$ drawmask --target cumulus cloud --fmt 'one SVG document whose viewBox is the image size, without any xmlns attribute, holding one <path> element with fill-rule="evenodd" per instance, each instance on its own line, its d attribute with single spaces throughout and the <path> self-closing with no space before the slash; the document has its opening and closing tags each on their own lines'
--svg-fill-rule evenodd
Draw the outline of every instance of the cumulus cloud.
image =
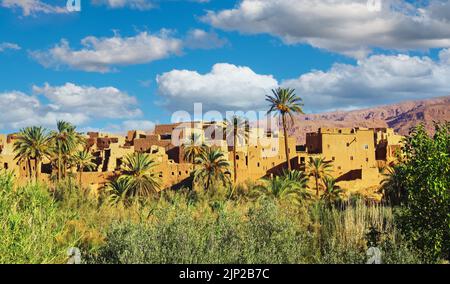
<svg viewBox="0 0 450 284">
<path fill-rule="evenodd" d="M 214 65 L 209 73 L 205 74 L 201 74 L 195 71 L 183 70 L 173 70 L 164 74 L 157 76 L 158 92 L 163 99 L 163 104 L 172 110 L 182 110 L 188 106 L 190 110 L 193 104 L 198 102 L 203 104 L 203 109 L 222 110 L 242 110 L 259 108 L 264 102 L 264 95 L 279 84 L 271 75 L 261 75 L 257 74 L 248 67 L 239 66 L 223 63 L 219 63 Z"/>
<path fill-rule="evenodd" d="M 24 126 L 35 125 L 53 126 L 57 120 L 66 120 L 78 125 L 82 125 L 94 119 L 115 118 L 121 118 L 128 119 L 140 116 L 142 112 L 137 106 L 137 101 L 135 97 L 130 96 L 123 92 L 113 87 L 106 87 L 98 88 L 90 86 L 79 86 L 72 83 L 66 83 L 65 85 L 59 86 L 52 86 L 46 83 L 43 87 L 33 86 L 33 93 L 29 95 L 21 92 L 8 92 L 0 93 L 0 129 L 16 129 Z M 46 103 L 40 98 L 45 98 Z"/>
<path fill-rule="evenodd" d="M 434 61 L 428 57 L 422 57 L 403 55 L 375 55 L 360 61 L 356 65 L 336 64 L 328 71 L 316 71 L 304 74 L 298 78 L 284 81 L 282 86 L 295 88 L 297 92 L 304 100 L 306 109 L 313 111 L 322 111 L 340 109 L 362 108 L 374 105 L 387 104 L 407 100 L 450 95 L 450 69 L 449 60 L 450 50 L 441 51 L 440 60 Z"/>
<path fill-rule="evenodd" d="M 217 28 L 229 31 L 238 31 L 245 34 L 269 34 L 279 38 L 286 44 L 309 44 L 315 47 L 325 49 L 358 58 L 364 58 L 375 48 L 402 50 L 411 50 L 450 47 L 450 1 L 431 0 L 425 5 L 414 5 L 405 1 L 395 0 L 376 1 L 358 0 L 242 0 L 235 8 L 218 11 L 210 11 L 201 19 Z M 382 3 L 378 6 L 369 3 Z"/>
<path fill-rule="evenodd" d="M 16 50 L 20 50 L 21 48 L 20 46 L 14 43 L 4 42 L 2 43 L 0 43 L 0 52 L 2 52 L 8 49 Z"/>
<path fill-rule="evenodd" d="M 147 63 L 168 57 L 174 54 L 180 54 L 182 47 L 182 41 L 171 36 L 169 31 L 163 30 L 157 34 L 150 34 L 146 32 L 141 32 L 135 36 L 131 37 L 122 37 L 116 34 L 112 37 L 108 38 L 98 38 L 93 36 L 89 36 L 81 40 L 82 49 L 76 50 L 71 48 L 68 41 L 63 39 L 60 43 L 46 51 L 34 51 L 30 53 L 33 58 L 46 67 L 58 68 L 62 66 L 67 66 L 74 69 L 92 72 L 109 72 L 114 70 L 114 66 L 120 66 Z"/>
<path fill-rule="evenodd" d="M 174 70 L 157 77 L 158 89 L 159 94 L 166 100 L 166 107 L 172 110 L 181 109 L 191 110 L 193 103 L 203 103 L 203 109 L 223 111 L 230 110 L 260 110 L 266 108 L 265 95 L 270 94 L 270 90 L 279 86 L 292 88 L 296 88 L 296 93 L 303 98 L 305 105 L 305 110 L 309 112 L 318 112 L 342 109 L 352 109 L 397 102 L 407 100 L 450 95 L 450 48 L 440 51 L 439 59 L 435 61 L 426 56 L 421 57 L 405 55 L 372 55 L 365 59 L 358 61 L 356 65 L 344 64 L 336 64 L 327 71 L 312 71 L 295 78 L 279 82 L 270 75 L 261 75 L 254 72 L 248 67 L 241 67 L 229 64 L 216 64 L 210 73 L 200 74 L 194 71 L 182 70 Z"/>
<path fill-rule="evenodd" d="M 221 38 L 213 31 L 209 32 L 199 29 L 193 29 L 188 32 L 185 40 L 185 44 L 188 48 L 197 49 L 213 49 L 222 47 L 229 42 L 225 39 Z"/>
<path fill-rule="evenodd" d="M 23 16 L 28 16 L 37 14 L 41 13 L 48 14 L 54 14 L 69 13 L 65 6 L 64 7 L 58 6 L 54 6 L 43 2 L 39 0 L 1 0 L 0 5 L 5 8 L 16 9 L 22 10 Z"/>
</svg>

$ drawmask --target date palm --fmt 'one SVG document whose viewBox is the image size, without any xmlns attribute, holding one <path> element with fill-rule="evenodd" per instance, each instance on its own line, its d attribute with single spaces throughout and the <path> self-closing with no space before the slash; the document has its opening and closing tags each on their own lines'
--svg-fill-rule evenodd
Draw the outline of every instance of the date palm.
<svg viewBox="0 0 450 284">
<path fill-rule="evenodd" d="M 200 166 L 194 173 L 194 183 L 201 183 L 204 187 L 205 191 L 210 191 L 211 187 L 217 183 L 215 182 L 221 182 L 224 186 L 230 182 L 230 172 L 229 170 L 230 164 L 224 155 L 222 151 L 210 148 L 207 148 L 204 154 L 196 158 L 195 162 Z"/>
<path fill-rule="evenodd" d="M 95 159 L 93 155 L 87 150 L 79 150 L 74 154 L 73 159 L 74 162 L 77 167 L 78 172 L 79 184 L 79 189 L 82 189 L 82 176 L 84 169 L 92 170 L 92 169 L 96 167 L 96 164 L 92 161 Z"/>
<path fill-rule="evenodd" d="M 127 198 L 133 186 L 131 179 L 122 177 L 113 180 L 107 184 L 106 190 L 109 194 L 108 198 L 108 202 L 111 204 L 116 204 L 121 201 L 126 201 Z"/>
<path fill-rule="evenodd" d="M 183 144 L 184 158 L 184 160 L 189 162 L 193 164 L 194 166 L 194 172 L 195 170 L 195 159 L 200 156 L 204 154 L 206 150 L 206 146 L 203 142 L 202 136 L 194 133 L 191 137 L 189 141 Z"/>
<path fill-rule="evenodd" d="M 76 132 L 76 127 L 70 123 L 65 121 L 57 121 L 57 131 L 52 131 L 50 135 L 53 142 L 55 152 L 57 161 L 58 177 L 58 181 L 61 181 L 62 174 L 66 172 L 66 164 L 71 155 L 78 147 L 83 141 L 82 136 Z"/>
<path fill-rule="evenodd" d="M 332 170 L 332 166 L 330 161 L 326 161 L 323 157 L 319 157 L 317 158 L 312 158 L 308 163 L 308 171 L 309 175 L 313 177 L 315 179 L 316 191 L 316 195 L 319 196 L 319 181 L 325 177 L 329 175 L 329 174 Z"/>
<path fill-rule="evenodd" d="M 28 162 L 29 174 L 30 179 L 33 175 L 31 161 L 34 160 L 35 164 L 35 180 L 38 181 L 39 177 L 42 159 L 49 156 L 51 151 L 50 142 L 50 138 L 46 129 L 41 127 L 33 126 L 21 129 L 15 142 L 13 147 L 16 154 L 15 159 L 19 159 L 19 162 L 24 161 Z"/>
<path fill-rule="evenodd" d="M 268 114 L 274 113 L 281 117 L 284 135 L 286 162 L 289 170 L 291 170 L 291 166 L 289 154 L 288 141 L 288 136 L 287 131 L 290 126 L 294 123 L 293 114 L 302 114 L 304 113 L 302 109 L 303 106 L 302 99 L 295 94 L 295 89 L 285 88 L 279 88 L 272 90 L 272 96 L 266 96 L 266 101 L 269 102 L 269 107 Z"/>
<path fill-rule="evenodd" d="M 237 149 L 238 141 L 244 141 L 244 144 L 248 142 L 250 128 L 249 130 L 249 121 L 237 116 L 233 116 L 227 123 L 226 134 L 227 140 L 232 137 L 233 141 L 233 152 L 234 182 L 236 185 L 237 181 Z"/>
<path fill-rule="evenodd" d="M 150 196 L 155 193 L 160 189 L 161 182 L 155 173 L 155 169 L 156 163 L 148 154 L 136 152 L 123 157 L 125 158 L 121 167 L 123 174 L 121 178 L 128 179 L 131 185 L 129 195 L 134 196 L 142 196 L 146 197 Z"/>
<path fill-rule="evenodd" d="M 281 176 L 275 176 L 271 178 L 266 178 L 262 179 L 262 184 L 255 186 L 251 193 L 252 196 L 256 196 L 258 198 L 271 198 L 279 200 L 287 200 L 294 203 L 299 204 L 303 200 L 309 198 L 309 195 L 306 190 L 307 186 L 308 178 L 302 173 L 298 171 L 286 172 Z"/>
<path fill-rule="evenodd" d="M 327 176 L 323 178 L 322 177 L 322 181 L 324 186 L 324 193 L 321 198 L 327 202 L 328 204 L 332 204 L 336 202 L 341 200 L 341 196 L 343 192 L 343 189 L 338 185 L 337 184 L 336 179 L 335 179 L 331 177 Z"/>
</svg>

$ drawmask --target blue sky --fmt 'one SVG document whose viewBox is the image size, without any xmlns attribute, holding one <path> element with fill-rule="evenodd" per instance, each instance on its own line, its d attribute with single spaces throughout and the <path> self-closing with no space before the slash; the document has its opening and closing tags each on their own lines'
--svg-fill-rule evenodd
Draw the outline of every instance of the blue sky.
<svg viewBox="0 0 450 284">
<path fill-rule="evenodd" d="M 0 0 L 0 128 L 0 132 L 10 132 L 34 123 L 51 127 L 57 119 L 66 119 L 78 124 L 83 129 L 99 129 L 107 131 L 122 131 L 129 127 L 150 128 L 153 123 L 169 122 L 173 111 L 180 110 L 192 111 L 193 102 L 202 102 L 206 110 L 264 110 L 264 97 L 274 86 L 293 87 L 304 100 L 306 112 L 320 112 L 338 109 L 353 109 L 414 99 L 448 95 L 450 91 L 450 34 L 450 4 L 446 1 L 429 1 L 419 8 L 404 1 L 383 1 L 381 6 L 369 6 L 362 0 L 317 1 L 289 0 L 168 1 L 134 0 L 81 0 L 82 11 L 69 13 L 64 10 L 65 1 L 13 0 Z M 83 101 L 92 102 L 88 107 Z"/>
</svg>

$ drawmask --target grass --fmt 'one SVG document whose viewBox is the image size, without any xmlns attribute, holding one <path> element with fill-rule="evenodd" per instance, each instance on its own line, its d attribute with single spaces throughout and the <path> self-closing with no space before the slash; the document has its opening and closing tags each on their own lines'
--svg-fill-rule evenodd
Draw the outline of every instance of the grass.
<svg viewBox="0 0 450 284">
<path fill-rule="evenodd" d="M 6 173 L 0 173 L 0 263 L 65 263 L 67 259 L 66 251 L 70 247 L 79 247 L 83 254 L 83 262 L 91 263 L 366 263 L 366 251 L 371 240 L 383 250 L 383 263 L 421 263 L 420 255 L 410 247 L 397 230 L 392 208 L 379 205 L 367 205 L 361 200 L 344 204 L 337 208 L 328 206 L 318 201 L 312 201 L 295 204 L 274 199 L 261 199 L 256 201 L 246 198 L 227 199 L 225 193 L 212 196 L 183 191 L 179 192 L 166 192 L 158 199 L 134 202 L 126 204 L 109 205 L 102 196 L 96 197 L 65 184 L 60 184 L 55 191 L 42 185 L 31 184 L 23 187 L 15 187 L 12 177 Z"/>
</svg>

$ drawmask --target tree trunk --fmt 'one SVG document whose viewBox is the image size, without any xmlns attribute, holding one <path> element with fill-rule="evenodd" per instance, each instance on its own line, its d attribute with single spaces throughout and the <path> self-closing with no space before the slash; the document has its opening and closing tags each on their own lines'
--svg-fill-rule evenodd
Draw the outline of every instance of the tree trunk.
<svg viewBox="0 0 450 284">
<path fill-rule="evenodd" d="M 62 150 L 58 149 L 58 182 L 62 181 L 61 180 L 61 151 Z"/>
<path fill-rule="evenodd" d="M 29 176 L 29 180 L 32 180 L 33 175 L 31 163 L 31 159 L 29 157 L 27 160 L 28 166 Z"/>
<path fill-rule="evenodd" d="M 40 162 L 37 158 L 35 161 L 35 178 L 36 184 L 39 180 L 40 174 Z"/>
<path fill-rule="evenodd" d="M 286 118 L 284 113 L 282 116 L 282 121 L 284 133 L 285 150 L 286 156 L 286 160 L 289 172 L 290 171 L 292 170 L 291 167 L 289 152 L 288 145 L 288 138 L 287 131 Z"/>
<path fill-rule="evenodd" d="M 319 176 L 315 175 L 316 189 L 316 196 L 319 196 L 318 179 L 318 177 Z"/>
<path fill-rule="evenodd" d="M 234 138 L 233 153 L 234 171 L 234 182 L 236 185 L 237 181 L 237 169 L 236 156 L 237 138 L 237 125 L 234 125 Z"/>
<path fill-rule="evenodd" d="M 79 190 L 82 190 L 82 177 L 83 169 L 84 168 L 80 167 L 79 174 Z"/>
</svg>

